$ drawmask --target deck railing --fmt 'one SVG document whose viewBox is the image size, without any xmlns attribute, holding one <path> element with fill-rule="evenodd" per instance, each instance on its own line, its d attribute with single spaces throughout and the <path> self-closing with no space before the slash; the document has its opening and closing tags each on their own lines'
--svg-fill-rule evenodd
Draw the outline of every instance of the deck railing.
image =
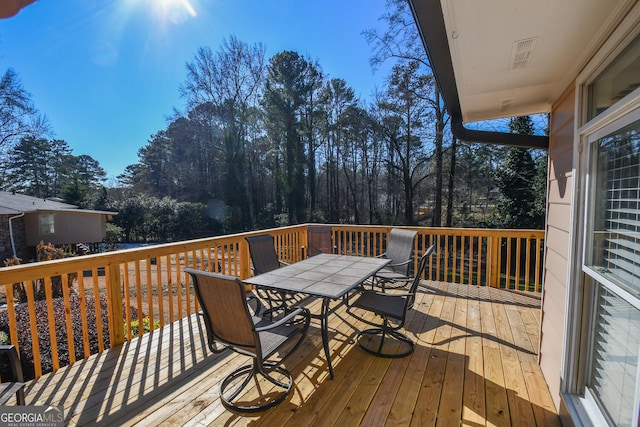
<svg viewBox="0 0 640 427">
<path fill-rule="evenodd" d="M 273 234 L 280 259 L 294 263 L 304 258 L 307 242 L 306 225 L 294 226 L 123 250 L 99 254 L 0 268 L 0 294 L 4 292 L 7 306 L 0 310 L 0 317 L 4 316 L 9 341 L 18 348 L 28 376 L 37 378 L 46 373 L 132 339 L 137 333 L 142 334 L 200 311 L 193 290 L 184 270 L 187 266 L 244 278 L 251 276 L 250 259 L 245 237 L 265 233 Z M 439 248 L 425 271 L 425 278 L 474 285 L 481 285 L 537 292 L 542 290 L 542 252 L 544 235 L 543 231 L 513 230 L 416 228 L 419 233 L 414 253 L 416 260 L 420 252 L 435 243 Z M 367 256 L 377 256 L 384 252 L 388 235 L 392 227 L 371 226 L 333 225 L 334 242 L 339 253 Z M 13 289 L 22 289 L 27 301 L 16 301 Z M 42 296 L 35 293 L 36 285 L 45 292 Z M 59 295 L 54 294 L 54 289 L 60 289 Z"/>
</svg>

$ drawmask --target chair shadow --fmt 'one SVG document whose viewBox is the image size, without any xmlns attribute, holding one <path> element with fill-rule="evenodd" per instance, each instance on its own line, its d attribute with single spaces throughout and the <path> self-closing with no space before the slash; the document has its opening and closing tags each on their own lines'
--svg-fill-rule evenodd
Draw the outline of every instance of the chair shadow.
<svg viewBox="0 0 640 427">
<path fill-rule="evenodd" d="M 99 411 L 102 415 L 99 422 L 116 424 L 128 422 L 145 408 L 170 397 L 180 385 L 207 374 L 208 369 L 225 360 L 229 353 L 212 354 L 207 347 L 204 327 L 194 315 L 82 361 L 38 381 L 38 388 L 31 393 L 27 389 L 27 404 L 48 404 L 54 406 L 64 404 L 66 421 L 81 425 L 94 424 Z M 348 326 L 343 333 L 330 326 L 329 335 L 335 378 L 329 380 L 318 322 L 312 321 L 308 337 L 285 365 L 290 368 L 296 382 L 290 396 L 280 405 L 263 413 L 247 415 L 228 413 L 227 422 L 265 423 L 282 415 L 284 410 L 293 420 L 305 413 L 330 405 L 342 405 L 339 390 L 343 387 L 350 387 L 349 379 L 362 374 L 369 364 L 348 363 L 351 356 L 372 361 L 380 358 L 364 353 L 355 343 L 358 318 L 339 310 L 331 315 L 342 320 Z M 444 388 L 446 371 L 430 371 L 436 362 L 449 361 L 464 367 L 461 388 L 471 384 L 483 390 L 483 404 L 486 421 L 494 424 L 504 424 L 511 408 L 535 414 L 536 419 L 550 420 L 553 424 L 558 418 L 554 412 L 536 405 L 521 397 L 514 391 L 484 377 L 469 367 L 470 357 L 436 348 L 466 337 L 481 337 L 524 353 L 534 354 L 529 350 L 489 334 L 438 319 L 418 309 L 414 311 L 412 320 L 405 325 L 405 331 L 416 336 L 443 325 L 460 330 L 463 334 L 428 344 L 418 341 L 414 353 L 406 358 L 389 361 L 389 369 L 399 364 L 405 369 L 408 363 L 426 363 L 423 375 L 429 378 L 428 387 Z M 480 300 L 484 301 L 484 297 L 462 296 L 428 286 L 426 290 L 435 294 Z M 431 413 L 438 402 L 420 401 L 414 410 Z M 384 376 L 378 390 L 388 388 L 384 384 L 395 380 Z M 429 355 L 426 361 L 412 359 L 417 353 Z M 374 394 L 370 397 L 373 403 L 382 398 Z M 89 400 L 83 400 L 82 394 L 90 393 Z M 304 388 L 298 387 L 298 381 L 306 383 Z M 49 397 L 43 402 L 45 389 Z"/>
<path fill-rule="evenodd" d="M 231 414 L 225 425 L 241 422 L 247 425 L 276 425 L 285 417 L 287 425 L 322 423 L 324 425 L 336 425 L 337 419 L 330 418 L 355 409 L 351 405 L 368 405 L 367 411 L 374 413 L 377 425 L 382 425 L 391 420 L 390 416 L 392 405 L 397 402 L 406 408 L 405 395 L 411 395 L 404 387 L 404 382 L 398 383 L 397 370 L 404 370 L 405 375 L 409 365 L 415 363 L 426 364 L 415 392 L 415 400 L 409 416 L 420 420 L 420 425 L 434 425 L 442 418 L 451 417 L 460 419 L 448 419 L 454 424 L 472 426 L 499 425 L 517 425 L 528 422 L 539 425 L 560 427 L 560 419 L 556 412 L 523 398 L 517 391 L 489 379 L 470 368 L 470 356 L 421 345 L 413 354 L 428 355 L 425 359 L 416 360 L 412 359 L 383 359 L 367 354 L 356 345 L 352 345 L 335 367 L 335 377 L 332 381 L 326 378 L 312 387 L 295 387 L 290 396 L 279 406 L 259 414 L 246 415 Z M 373 363 L 383 361 L 389 364 L 384 376 L 380 379 L 374 392 L 364 396 L 353 390 L 361 382 L 370 381 Z M 308 367 L 298 366 L 291 370 L 298 383 Z M 368 360 L 372 363 L 347 363 L 350 357 Z M 464 367 L 462 372 L 453 368 L 448 371 L 442 367 L 447 365 Z M 395 386 L 395 395 L 389 397 L 389 389 Z M 415 383 L 415 378 L 405 384 Z M 365 412 L 362 416 L 366 419 L 369 415 Z"/>
<path fill-rule="evenodd" d="M 79 425 L 92 425 L 96 423 L 97 412 L 102 412 L 101 423 L 117 423 L 139 412 L 141 408 L 162 399 L 165 394 L 174 392 L 178 383 L 182 382 L 224 359 L 228 354 L 224 352 L 220 354 L 211 353 L 206 345 L 204 328 L 194 315 L 169 324 L 160 330 L 156 330 L 78 362 L 56 373 L 37 380 L 38 390 L 27 394 L 27 404 L 62 405 L 70 409 L 65 409 L 65 424 L 71 421 Z M 49 397 L 43 400 L 44 390 Z M 163 358 L 168 358 L 161 369 Z M 165 350 L 172 349 L 179 348 L 178 352 Z M 89 394 L 89 398 L 85 399 L 81 396 Z M 185 346 L 188 341 L 191 345 Z"/>
</svg>

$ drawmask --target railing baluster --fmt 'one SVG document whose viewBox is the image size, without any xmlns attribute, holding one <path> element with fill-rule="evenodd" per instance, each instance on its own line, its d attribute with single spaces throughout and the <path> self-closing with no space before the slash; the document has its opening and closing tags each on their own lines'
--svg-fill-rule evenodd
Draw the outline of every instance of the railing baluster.
<svg viewBox="0 0 640 427">
<path fill-rule="evenodd" d="M 162 277 L 162 257 L 155 257 L 156 280 L 157 284 L 158 306 L 158 310 L 159 324 L 161 328 L 165 325 L 164 312 L 164 293 L 163 291 L 164 287 Z"/>
<path fill-rule="evenodd" d="M 184 278 L 185 299 L 186 315 L 187 317 L 191 315 L 191 309 L 190 304 L 191 300 L 190 295 L 190 280 L 186 277 L 180 272 L 180 265 L 178 265 L 178 273 L 181 282 Z M 184 263 L 184 267 L 189 266 L 189 254 L 188 250 L 185 254 Z M 195 253 L 193 257 L 194 258 L 193 262 L 195 262 Z"/>
<path fill-rule="evenodd" d="M 521 251 L 522 247 L 521 243 L 522 239 L 520 238 L 516 238 L 516 253 L 515 258 L 516 260 L 515 265 L 516 269 L 515 276 L 515 289 L 520 290 L 521 285 L 520 287 L 521 277 L 520 275 L 521 271 L 521 257 L 522 253 Z"/>
<path fill-rule="evenodd" d="M 531 286 L 530 274 L 531 248 L 531 238 L 527 236 L 526 240 L 525 257 L 525 291 L 528 291 Z"/>
<path fill-rule="evenodd" d="M 147 297 L 148 311 L 147 316 L 149 320 L 149 325 L 150 331 L 153 331 L 154 315 L 154 310 L 153 287 L 153 283 L 151 271 L 151 257 L 147 256 L 146 260 L 146 264 L 145 273 L 146 274 L 145 281 L 147 285 Z M 139 330 L 142 330 L 142 325 L 139 325 Z"/>
<path fill-rule="evenodd" d="M 58 344 L 57 346 L 55 316 L 53 304 L 52 281 L 51 277 L 44 277 L 44 287 L 48 321 L 49 337 L 50 341 L 49 346 L 51 357 L 52 366 L 54 370 L 59 369 Z M 62 282 L 62 276 L 58 276 Z"/>
<path fill-rule="evenodd" d="M 65 311 L 65 321 L 67 333 L 67 344 L 69 355 L 69 363 L 71 364 L 75 363 L 75 348 L 73 326 L 72 315 L 71 317 L 72 311 L 70 301 L 69 289 L 69 285 L 63 285 L 62 289 L 63 295 L 63 300 Z M 67 284 L 71 283 L 71 274 L 64 274 L 67 281 Z"/>
<path fill-rule="evenodd" d="M 134 263 L 135 273 L 135 289 L 137 305 L 138 313 L 138 330 L 139 336 L 142 336 L 144 332 L 143 329 L 143 318 L 144 320 L 143 312 L 142 289 L 141 271 L 140 266 L 140 261 L 136 260 Z"/>
<path fill-rule="evenodd" d="M 55 329 L 51 285 L 54 276 L 60 277 L 63 283 L 61 298 L 65 311 L 62 324 L 56 326 L 67 336 L 70 363 L 76 362 L 75 348 L 80 346 L 80 335 L 74 344 L 74 334 L 81 334 L 84 357 L 105 348 L 106 332 L 112 346 L 131 338 L 132 309 L 137 308 L 140 333 L 144 333 L 144 318 L 147 311 L 152 331 L 157 319 L 162 327 L 200 309 L 183 274 L 184 267 L 190 266 L 244 278 L 250 275 L 250 258 L 244 236 L 262 233 L 274 234 L 277 250 L 287 262 L 296 262 L 306 255 L 306 224 L 296 226 L 216 237 L 57 260 L 51 263 L 37 263 L 0 268 L 0 287 L 4 283 L 11 342 L 19 347 L 25 340 L 18 335 L 13 283 L 27 283 L 27 304 L 23 309 L 29 311 L 30 323 L 27 333 L 34 349 L 36 376 L 40 376 L 45 365 L 41 361 L 38 337 L 38 323 L 44 324 L 50 336 Z M 415 247 L 416 257 L 433 243 L 439 246 L 425 274 L 425 278 L 475 285 L 542 291 L 544 231 L 526 230 L 492 230 L 415 227 L 421 237 Z M 334 243 L 339 253 L 367 256 L 377 256 L 384 251 L 391 226 L 361 226 L 333 224 Z M 48 313 L 44 322 L 36 317 L 33 283 L 37 280 L 43 281 Z M 62 338 L 52 336 L 53 343 L 51 364 L 57 369 L 63 362 Z M 77 293 L 80 304 L 79 321 L 75 318 L 72 288 L 65 285 L 72 276 L 77 274 Z M 87 290 L 95 296 L 96 323 L 89 325 L 87 319 Z M 100 294 L 107 294 L 108 322 L 103 322 Z M 89 342 L 97 326 L 98 342 Z M 81 332 L 72 325 L 78 321 L 83 325 Z M 91 277 L 84 277 L 83 271 L 91 272 Z"/>
<path fill-rule="evenodd" d="M 42 375 L 41 359 L 40 354 L 39 341 L 37 327 L 37 322 L 35 306 L 35 297 L 33 289 L 35 285 L 32 281 L 31 283 L 26 283 L 25 285 L 29 315 L 29 320 L 31 337 L 31 341 L 33 353 L 34 367 L 36 377 Z"/>
<path fill-rule="evenodd" d="M 174 307 L 172 277 L 172 270 L 171 255 L 165 255 L 165 262 L 167 270 L 166 276 L 167 286 L 168 301 L 169 311 L 169 324 L 174 323 Z"/>
<path fill-rule="evenodd" d="M 131 323 L 131 312 L 130 285 L 129 278 L 128 263 L 126 262 L 121 264 L 123 271 L 124 284 L 123 285 L 124 297 L 126 308 L 125 307 L 126 330 L 127 339 L 130 340 L 132 339 Z"/>
<path fill-rule="evenodd" d="M 103 324 L 102 320 L 101 305 L 100 292 L 98 280 L 98 272 L 97 268 L 92 269 L 93 293 L 94 307 L 95 311 L 97 332 L 98 340 L 98 349 L 100 353 L 105 350 L 104 343 Z"/>
<path fill-rule="evenodd" d="M 541 275 L 541 260 L 543 256 L 542 239 L 538 238 L 534 240 L 536 241 L 535 250 L 536 261 L 535 270 L 535 285 L 534 292 L 542 292 Z"/>
<path fill-rule="evenodd" d="M 83 349 L 85 358 L 89 357 L 90 353 L 89 330 L 88 323 L 88 319 L 86 307 L 86 297 L 84 281 L 84 274 L 83 270 L 78 270 L 78 281 L 79 299 L 81 315 L 82 330 L 83 340 Z"/>
<path fill-rule="evenodd" d="M 511 245 L 512 239 L 513 238 L 508 238 L 507 241 L 507 252 L 506 256 L 507 260 L 506 283 L 505 288 L 508 289 L 512 289 L 511 286 L 511 268 L 512 264 L 511 260 L 513 259 L 511 249 L 512 243 Z"/>
</svg>

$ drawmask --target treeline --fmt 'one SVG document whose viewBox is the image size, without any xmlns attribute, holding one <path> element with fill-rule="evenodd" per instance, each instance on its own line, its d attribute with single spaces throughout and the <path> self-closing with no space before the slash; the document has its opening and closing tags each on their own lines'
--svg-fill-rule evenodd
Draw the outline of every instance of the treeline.
<svg viewBox="0 0 640 427">
<path fill-rule="evenodd" d="M 129 167 L 119 180 L 137 193 L 216 205 L 228 232 L 307 222 L 481 226 L 540 227 L 540 212 L 535 212 L 535 200 L 539 195 L 544 200 L 544 173 L 546 160 L 541 155 L 537 165 L 531 151 L 453 143 L 444 126 L 446 120 L 437 101 L 436 88 L 432 77 L 417 60 L 400 63 L 393 67 L 386 86 L 366 102 L 358 98 L 344 80 L 325 77 L 319 65 L 295 52 L 283 51 L 265 61 L 264 48 L 259 45 L 250 46 L 232 37 L 216 50 L 201 48 L 187 67 L 189 76 L 180 89 L 188 107 L 186 114 L 177 114 L 166 128 L 154 135 L 138 153 L 139 162 Z M 527 117 L 511 120 L 511 131 L 533 133 L 533 121 Z M 527 213 L 497 212 L 502 207 L 508 210 L 524 207 Z M 521 191 L 516 202 L 509 202 L 509 192 Z M 458 162 L 458 173 L 453 173 L 452 162 Z M 535 182 L 540 175 L 542 188 Z"/>
<path fill-rule="evenodd" d="M 88 156 L 73 156 L 65 140 L 47 139 L 48 128 L 12 70 L 6 72 L 12 84 L 0 86 L 0 137 L 6 150 L 0 173 L 2 188 L 44 197 L 59 197 L 80 207 L 118 211 L 112 238 L 130 241 L 165 241 L 306 222 L 520 228 L 543 227 L 546 184 L 546 154 L 529 150 L 457 142 L 448 132 L 448 118 L 432 76 L 404 1 L 389 0 L 390 12 L 382 18 L 389 24 L 387 33 L 365 32 L 373 48 L 373 62 L 395 61 L 384 87 L 365 100 L 358 98 L 346 81 L 325 75 L 320 64 L 294 51 L 282 51 L 267 59 L 263 45 L 250 45 L 232 36 L 215 50 L 202 46 L 186 65 L 187 77 L 179 89 L 185 107 L 175 112 L 165 129 L 158 130 L 138 152 L 138 162 L 127 167 L 114 186 L 104 188 L 105 174 L 97 161 Z M 530 116 L 510 119 L 503 127 L 517 133 L 538 133 Z M 20 93 L 23 108 L 16 110 L 8 95 Z M 403 43 L 391 44 L 388 37 Z"/>
<path fill-rule="evenodd" d="M 261 45 L 250 46 L 232 37 L 216 52 L 202 47 L 188 66 L 188 79 L 180 89 L 189 108 L 186 114 L 175 117 L 166 129 L 156 133 L 138 153 L 139 162 L 128 167 L 119 180 L 134 192 L 221 205 L 230 231 L 310 221 L 413 224 L 415 215 L 414 202 L 428 200 L 427 187 L 420 184 L 434 174 L 430 163 L 433 151 L 427 124 L 430 112 L 428 103 L 417 94 L 428 91 L 429 81 L 414 64 L 399 65 L 394 68 L 387 90 L 376 95 L 376 101 L 366 106 L 344 80 L 324 78 L 319 66 L 295 52 L 287 51 L 278 53 L 267 62 Z"/>
</svg>

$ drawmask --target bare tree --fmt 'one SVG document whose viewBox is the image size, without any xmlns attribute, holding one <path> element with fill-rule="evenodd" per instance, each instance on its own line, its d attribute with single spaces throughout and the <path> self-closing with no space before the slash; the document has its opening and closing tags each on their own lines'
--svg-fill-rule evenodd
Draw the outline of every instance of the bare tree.
<svg viewBox="0 0 640 427">
<path fill-rule="evenodd" d="M 387 12 L 380 19 L 386 23 L 388 28 L 383 32 L 376 29 L 367 30 L 363 32 L 367 40 L 373 46 L 373 53 L 370 60 L 375 69 L 388 60 L 396 60 L 399 64 L 415 63 L 419 64 L 425 74 L 431 74 L 431 69 L 415 24 L 406 0 L 387 0 Z M 447 117 L 435 80 L 431 78 L 430 87 L 425 87 L 425 92 L 415 94 L 422 97 L 432 106 L 434 119 L 431 123 L 434 127 L 433 140 L 435 151 L 435 173 L 436 181 L 434 191 L 434 208 L 431 226 L 441 226 L 442 216 L 443 182 L 444 130 Z M 452 188 L 453 177 L 450 173 L 450 180 L 448 188 Z M 455 157 L 455 152 L 450 154 Z M 449 198 L 453 197 L 449 193 Z"/>
<path fill-rule="evenodd" d="M 431 120 L 430 104 L 418 93 L 423 93 L 430 84 L 432 76 L 420 74 L 420 67 L 415 61 L 407 64 L 394 66 L 388 89 L 385 98 L 378 101 L 380 120 L 388 147 L 389 156 L 386 161 L 390 174 L 400 180 L 404 201 L 404 224 L 414 224 L 414 200 L 417 188 L 427 177 L 427 163 L 430 157 L 427 149 L 423 143 L 424 135 L 424 122 Z M 394 194 L 391 188 L 388 195 Z"/>
<path fill-rule="evenodd" d="M 0 147 L 10 145 L 24 137 L 40 138 L 50 133 L 48 122 L 46 118 L 38 112 L 31 99 L 31 95 L 23 88 L 18 76 L 13 69 L 9 68 L 5 73 L 0 80 Z"/>
<path fill-rule="evenodd" d="M 209 47 L 200 47 L 193 61 L 187 64 L 187 79 L 180 90 L 191 110 L 207 105 L 207 110 L 213 117 L 210 125 L 205 128 L 210 130 L 208 143 L 216 149 L 223 168 L 223 188 L 225 199 L 232 210 L 233 228 L 239 229 L 251 227 L 254 202 L 253 193 L 249 188 L 249 182 L 254 178 L 246 173 L 246 157 L 249 133 L 248 128 L 259 105 L 266 71 L 265 48 L 260 44 L 250 46 L 232 36 L 229 40 L 225 40 L 215 54 Z"/>
</svg>

